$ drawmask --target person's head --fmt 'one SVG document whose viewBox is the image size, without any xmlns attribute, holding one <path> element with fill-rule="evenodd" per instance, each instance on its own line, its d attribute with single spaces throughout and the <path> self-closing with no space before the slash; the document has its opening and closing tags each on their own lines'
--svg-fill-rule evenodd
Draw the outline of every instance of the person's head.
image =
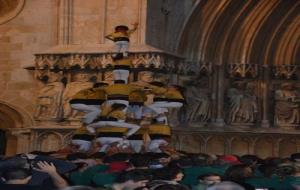
<svg viewBox="0 0 300 190">
<path fill-rule="evenodd" d="M 98 83 L 94 83 L 93 88 L 98 88 L 106 86 L 108 86 L 108 84 L 103 82 L 96 82 Z"/>
<path fill-rule="evenodd" d="M 135 155 L 134 153 L 129 161 L 135 169 L 136 168 L 148 168 L 149 165 L 151 161 L 151 157 L 147 156 L 149 155 L 143 154 L 136 153 Z"/>
<path fill-rule="evenodd" d="M 245 156 L 241 156 L 239 159 L 239 161 L 243 164 L 250 166 L 252 168 L 253 168 L 262 160 L 260 159 L 255 155 L 243 155 Z"/>
<path fill-rule="evenodd" d="M 174 167 L 166 167 L 164 168 L 158 169 L 154 171 L 154 177 L 158 180 L 163 180 L 176 181 L 180 181 L 182 180 L 184 176 L 183 172 L 180 168 Z"/>
<path fill-rule="evenodd" d="M 114 84 L 125 84 L 125 81 L 123 80 L 114 80 Z"/>
<path fill-rule="evenodd" d="M 207 190 L 244 190 L 246 189 L 241 186 L 233 182 L 229 181 L 225 181 L 220 183 L 219 183 L 207 188 Z"/>
<path fill-rule="evenodd" d="M 115 32 L 127 32 L 129 30 L 128 26 L 124 25 L 119 25 L 115 27 Z"/>
<path fill-rule="evenodd" d="M 147 183 L 149 180 L 149 175 L 148 175 L 144 172 L 140 170 L 131 170 L 133 171 L 128 171 L 120 173 L 116 179 L 114 184 L 112 185 L 115 186 L 119 186 L 123 189 L 135 189 L 141 187 L 145 187 Z"/>
<path fill-rule="evenodd" d="M 109 156 L 105 156 L 103 160 L 104 163 L 121 162 L 124 161 L 128 161 L 132 156 L 131 154 L 127 153 L 117 153 Z"/>
<path fill-rule="evenodd" d="M 11 168 L 4 170 L 2 173 L 2 180 L 7 184 L 26 184 L 30 181 L 32 173 L 31 174 L 31 170 L 23 168 Z"/>
<path fill-rule="evenodd" d="M 294 162 L 300 162 L 300 153 L 295 153 L 290 156 L 290 160 Z"/>
<path fill-rule="evenodd" d="M 221 182 L 221 176 L 219 174 L 213 173 L 209 173 L 202 175 L 198 176 L 199 183 L 209 186 L 216 184 Z"/>
<path fill-rule="evenodd" d="M 188 190 L 189 188 L 185 186 L 178 184 L 163 184 L 165 185 L 160 185 L 154 188 L 154 190 Z"/>
<path fill-rule="evenodd" d="M 236 157 L 238 156 L 232 155 L 222 155 L 224 156 L 219 156 L 217 162 L 222 165 L 231 164 L 229 165 L 241 164 L 238 158 Z"/>
<path fill-rule="evenodd" d="M 225 177 L 227 180 L 234 181 L 242 181 L 247 178 L 252 176 L 252 169 L 248 166 L 244 164 L 240 164 L 238 165 L 234 165 L 229 167 L 225 172 Z"/>
<path fill-rule="evenodd" d="M 154 86 L 160 87 L 164 87 L 166 85 L 163 83 L 158 81 L 155 81 L 148 83 Z"/>
</svg>

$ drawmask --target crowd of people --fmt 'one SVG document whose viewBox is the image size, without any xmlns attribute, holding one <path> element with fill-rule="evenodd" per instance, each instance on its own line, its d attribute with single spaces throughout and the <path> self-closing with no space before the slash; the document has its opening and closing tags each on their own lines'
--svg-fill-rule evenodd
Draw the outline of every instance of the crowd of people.
<svg viewBox="0 0 300 190">
<path fill-rule="evenodd" d="M 0 173 L 1 177 L 0 186 L 0 190 L 33 190 L 37 189 L 50 190 L 60 189 L 67 190 L 167 190 L 260 190 L 287 190 L 300 189 L 300 153 L 296 153 L 287 158 L 272 157 L 264 159 L 261 159 L 254 155 L 234 156 L 236 155 L 210 155 L 199 153 L 188 153 L 179 151 L 156 153 L 151 152 L 139 153 L 124 153 L 107 154 L 103 152 L 97 152 L 93 154 L 80 153 L 44 152 L 36 151 L 29 154 L 21 154 L 10 157 L 2 157 L 0 163 Z"/>
</svg>

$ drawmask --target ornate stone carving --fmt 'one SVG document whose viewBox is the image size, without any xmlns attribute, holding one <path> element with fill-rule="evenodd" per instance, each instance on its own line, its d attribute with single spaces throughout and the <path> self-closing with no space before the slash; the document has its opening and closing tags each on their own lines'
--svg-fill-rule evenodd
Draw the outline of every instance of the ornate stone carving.
<svg viewBox="0 0 300 190">
<path fill-rule="evenodd" d="M 229 88 L 227 92 L 227 96 L 229 99 L 228 119 L 228 123 L 233 124 L 240 124 L 247 125 L 252 124 L 256 121 L 257 113 L 257 98 L 255 94 L 254 95 L 255 85 L 252 83 L 248 83 L 238 81 L 240 82 L 235 82 L 235 87 Z"/>
<path fill-rule="evenodd" d="M 275 123 L 277 126 L 284 127 L 295 127 L 299 126 L 300 122 L 300 92 L 294 89 L 294 85 L 290 83 L 282 83 L 280 89 L 275 90 L 275 113 L 274 117 Z"/>
<path fill-rule="evenodd" d="M 182 109 L 180 113 L 184 116 L 183 121 L 188 122 L 194 122 L 207 123 L 211 118 L 212 108 L 211 95 L 208 88 L 207 83 L 208 85 L 208 78 L 206 77 L 192 77 L 183 82 L 183 83 L 186 88 L 186 103 Z"/>
<path fill-rule="evenodd" d="M 35 116 L 38 119 L 61 119 L 62 113 L 62 96 L 64 88 L 64 86 L 62 82 L 61 81 L 62 77 L 60 73 L 51 72 L 47 75 L 48 79 L 44 87 L 43 87 L 38 91 L 36 107 Z"/>
<path fill-rule="evenodd" d="M 25 0 L 0 0 L 0 24 L 2 24 L 14 18 L 15 17 L 20 13 L 24 6 Z"/>
<path fill-rule="evenodd" d="M 228 72 L 230 77 L 233 78 L 254 78 L 258 76 L 258 66 L 257 64 L 241 63 L 230 63 L 228 64 L 227 65 L 227 72 Z"/>
<path fill-rule="evenodd" d="M 279 78 L 290 79 L 296 74 L 298 67 L 298 65 L 282 64 L 278 65 L 275 65 L 273 68 L 273 70 L 275 78 Z"/>
</svg>

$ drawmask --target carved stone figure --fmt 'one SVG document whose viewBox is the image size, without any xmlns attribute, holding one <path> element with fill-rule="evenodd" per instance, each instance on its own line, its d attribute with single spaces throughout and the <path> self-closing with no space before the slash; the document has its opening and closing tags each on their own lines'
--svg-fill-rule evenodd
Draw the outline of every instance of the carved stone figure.
<svg viewBox="0 0 300 190">
<path fill-rule="evenodd" d="M 180 111 L 179 114 L 181 117 L 184 116 L 184 118 L 181 118 L 181 121 L 188 122 L 199 122 L 203 123 L 208 122 L 211 118 L 211 96 L 209 92 L 207 78 L 201 77 L 202 76 L 198 76 L 196 77 L 190 77 L 181 79 L 182 81 L 183 86 L 186 87 L 186 93 L 185 95 L 186 99 L 186 103 Z"/>
<path fill-rule="evenodd" d="M 275 91 L 275 103 L 276 101 L 275 108 L 275 123 L 279 126 L 284 126 L 289 127 L 287 126 L 293 127 L 298 126 L 300 122 L 300 111 L 299 109 L 300 105 L 299 92 L 296 91 L 291 83 L 282 83 L 281 88 Z"/>
<path fill-rule="evenodd" d="M 89 77 L 88 73 L 87 73 L 80 72 L 75 74 L 73 82 L 68 83 L 63 94 L 63 104 L 64 114 L 64 118 L 75 117 L 77 113 L 77 111 L 72 109 L 70 106 L 69 102 L 75 94 L 82 90 L 88 89 L 93 87 L 93 83 L 91 82 L 89 82 Z"/>
<path fill-rule="evenodd" d="M 196 86 L 191 86 L 190 90 L 189 88 L 191 94 L 190 95 L 188 99 L 188 103 L 189 107 L 188 112 L 188 121 L 194 121 L 203 122 L 207 122 L 211 117 L 211 101 L 209 95 L 208 89 L 199 88 Z"/>
<path fill-rule="evenodd" d="M 243 82 L 239 83 L 236 84 L 238 84 L 236 88 L 231 88 L 228 90 L 227 95 L 229 99 L 229 108 L 228 123 L 248 124 L 252 124 L 256 121 L 257 113 L 257 98 L 255 94 L 254 93 L 254 86 L 252 83 L 248 83 L 247 85 Z"/>
<path fill-rule="evenodd" d="M 62 96 L 64 88 L 64 86 L 62 82 L 61 81 L 61 77 L 60 73 L 56 73 L 52 72 L 48 75 L 48 80 L 45 86 L 39 90 L 37 97 L 37 105 L 35 115 L 36 118 L 58 119 L 61 118 L 62 109 L 61 108 L 62 100 Z"/>
</svg>

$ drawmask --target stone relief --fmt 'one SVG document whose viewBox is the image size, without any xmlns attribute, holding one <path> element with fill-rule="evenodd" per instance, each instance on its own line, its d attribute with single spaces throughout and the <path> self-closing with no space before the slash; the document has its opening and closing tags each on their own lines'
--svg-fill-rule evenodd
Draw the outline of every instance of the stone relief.
<svg viewBox="0 0 300 190">
<path fill-rule="evenodd" d="M 185 93 L 186 91 L 186 103 L 182 109 L 181 111 L 182 111 L 184 116 L 183 121 L 188 122 L 194 122 L 207 123 L 211 118 L 211 102 L 211 95 L 209 91 L 208 85 L 208 79 L 205 77 L 192 77 L 188 79 L 184 79 L 183 83 L 186 88 Z"/>
<path fill-rule="evenodd" d="M 277 126 L 282 127 L 295 127 L 299 126 L 300 118 L 300 93 L 297 89 L 296 91 L 294 85 L 291 83 L 285 83 L 281 84 L 280 88 L 275 91 L 275 108 L 274 121 Z"/>
<path fill-rule="evenodd" d="M 245 125 L 253 124 L 255 123 L 257 116 L 258 109 L 257 104 L 257 98 L 255 94 L 254 95 L 255 90 L 255 86 L 253 83 L 249 83 L 238 81 L 234 83 L 234 87 L 228 89 L 227 93 L 228 101 L 229 99 L 228 110 L 228 118 L 227 122 L 231 124 L 247 124 Z"/>
<path fill-rule="evenodd" d="M 75 74 L 74 75 L 72 81 L 72 82 L 67 83 L 65 90 L 63 94 L 63 105 L 64 115 L 63 113 L 64 118 L 72 118 L 76 117 L 78 113 L 77 111 L 72 109 L 70 106 L 69 102 L 75 94 L 82 90 L 91 88 L 93 85 L 92 81 L 91 83 L 90 81 L 90 77 L 89 73 L 83 72 L 79 72 Z"/>
<path fill-rule="evenodd" d="M 61 108 L 62 102 L 62 96 L 64 88 L 64 86 L 62 82 L 61 81 L 62 77 L 60 72 L 56 73 L 55 72 L 51 72 L 47 75 L 48 79 L 44 87 L 43 87 L 38 91 L 36 107 L 35 116 L 37 118 L 42 118 L 55 119 L 59 119 L 61 118 L 62 110 L 62 106 Z"/>
</svg>

